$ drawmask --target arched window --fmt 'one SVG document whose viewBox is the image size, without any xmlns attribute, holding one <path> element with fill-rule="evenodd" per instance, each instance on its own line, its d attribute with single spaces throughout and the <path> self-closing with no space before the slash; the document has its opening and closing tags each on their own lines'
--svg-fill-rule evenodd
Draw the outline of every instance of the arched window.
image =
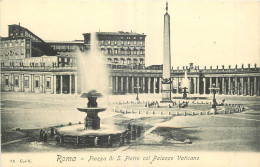
<svg viewBox="0 0 260 167">
<path fill-rule="evenodd" d="M 140 64 L 142 64 L 143 66 L 144 62 L 144 61 L 141 57 L 140 60 Z"/>
<path fill-rule="evenodd" d="M 112 49 L 110 48 L 106 49 L 108 50 L 108 54 L 112 54 Z"/>
<path fill-rule="evenodd" d="M 123 48 L 120 49 L 121 54 L 125 54 L 125 49 Z"/>
<path fill-rule="evenodd" d="M 130 55 L 131 55 L 131 49 L 129 47 L 127 50 L 127 54 Z"/>
<path fill-rule="evenodd" d="M 108 63 L 112 63 L 112 59 L 110 58 L 106 59 L 108 60 Z"/>
<path fill-rule="evenodd" d="M 121 58 L 120 61 L 121 64 L 124 64 L 125 63 L 125 59 L 123 58 Z"/>
<path fill-rule="evenodd" d="M 133 54 L 136 55 L 137 53 L 137 49 L 135 47 L 133 50 Z"/>
<path fill-rule="evenodd" d="M 103 48 L 101 48 L 101 53 L 105 54 L 105 49 Z"/>
<path fill-rule="evenodd" d="M 118 64 L 116 63 L 118 63 L 118 58 L 114 58 L 114 63 Z"/>
<path fill-rule="evenodd" d="M 131 64 L 131 59 L 129 58 L 128 57 L 127 62 L 128 65 Z"/>
<path fill-rule="evenodd" d="M 118 52 L 118 49 L 116 49 L 118 48 L 114 49 L 114 54 L 116 54 L 117 56 Z"/>
<path fill-rule="evenodd" d="M 134 65 L 135 64 L 137 64 L 137 59 L 135 57 L 133 60 Z"/>
</svg>

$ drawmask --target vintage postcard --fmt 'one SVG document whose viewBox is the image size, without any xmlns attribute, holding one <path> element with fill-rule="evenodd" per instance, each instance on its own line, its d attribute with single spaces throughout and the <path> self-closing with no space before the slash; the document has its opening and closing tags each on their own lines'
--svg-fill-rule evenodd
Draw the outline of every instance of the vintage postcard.
<svg viewBox="0 0 260 167">
<path fill-rule="evenodd" d="M 115 0 L 99 0 L 1 0 L 0 5 L 1 35 L 0 40 L 1 84 L 1 166 L 5 167 L 92 166 L 175 166 L 260 166 L 259 152 L 260 148 L 260 65 L 260 1 L 203 1 L 159 0 L 155 1 Z"/>
</svg>

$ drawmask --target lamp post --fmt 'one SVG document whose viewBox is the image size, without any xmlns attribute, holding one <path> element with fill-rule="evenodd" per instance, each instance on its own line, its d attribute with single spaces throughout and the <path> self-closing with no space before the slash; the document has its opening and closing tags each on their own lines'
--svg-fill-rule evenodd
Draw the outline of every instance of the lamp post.
<svg viewBox="0 0 260 167">
<path fill-rule="evenodd" d="M 183 89 L 183 93 L 182 91 L 183 95 L 183 99 L 187 99 L 187 89 L 189 88 L 186 87 L 181 88 Z"/>
<path fill-rule="evenodd" d="M 210 109 L 214 111 L 215 114 L 217 102 L 216 101 L 215 95 L 218 90 L 219 92 L 219 87 L 218 89 L 214 83 L 211 88 L 209 88 L 212 92 L 213 95 L 212 100 L 212 104 L 211 108 L 213 109 Z"/>
</svg>

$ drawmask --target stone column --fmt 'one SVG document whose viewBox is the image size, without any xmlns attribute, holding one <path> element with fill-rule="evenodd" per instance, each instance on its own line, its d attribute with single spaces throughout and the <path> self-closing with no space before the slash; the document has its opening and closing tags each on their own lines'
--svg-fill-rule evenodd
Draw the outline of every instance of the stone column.
<svg viewBox="0 0 260 167">
<path fill-rule="evenodd" d="M 254 95 L 257 95 L 257 77 L 254 77 Z M 259 89 L 259 88 L 258 87 L 258 89 Z"/>
<path fill-rule="evenodd" d="M 78 84 L 77 73 L 75 76 L 75 80 L 74 78 L 75 82 L 75 96 L 78 92 Z M 112 81 L 112 78 L 111 79 Z"/>
<path fill-rule="evenodd" d="M 21 80 L 21 90 L 23 93 L 24 89 L 24 74 L 21 74 L 21 78 L 20 76 Z"/>
<path fill-rule="evenodd" d="M 250 77 L 248 77 L 248 85 L 247 91 L 248 93 L 246 94 L 250 96 L 251 94 L 251 84 Z"/>
<path fill-rule="evenodd" d="M 225 79 L 226 78 L 222 77 L 222 94 L 225 94 Z"/>
<path fill-rule="evenodd" d="M 220 88 L 219 83 L 219 79 L 220 78 L 216 77 L 216 87 L 219 88 Z M 218 91 L 218 94 L 220 94 L 220 91 Z"/>
<path fill-rule="evenodd" d="M 237 77 L 233 78 L 235 79 L 235 94 L 238 95 L 239 95 L 238 82 L 238 78 Z"/>
<path fill-rule="evenodd" d="M 132 81 L 130 82 L 132 82 L 131 89 L 131 93 L 134 93 L 134 77 L 132 77 Z"/>
<path fill-rule="evenodd" d="M 229 77 L 228 80 L 228 94 L 231 95 L 231 77 Z"/>
<path fill-rule="evenodd" d="M 119 92 L 118 87 L 119 83 L 118 85 L 118 76 L 115 76 L 115 93 L 118 93 Z"/>
<path fill-rule="evenodd" d="M 197 93 L 200 94 L 200 77 L 197 77 Z"/>
<path fill-rule="evenodd" d="M 56 94 L 56 75 L 52 75 L 52 93 L 55 94 Z"/>
<path fill-rule="evenodd" d="M 203 94 L 206 94 L 206 78 L 204 76 L 203 81 Z"/>
<path fill-rule="evenodd" d="M 241 90 L 242 94 L 240 95 L 244 95 L 244 78 L 242 76 L 240 80 L 241 84 Z"/>
<path fill-rule="evenodd" d="M 29 84 L 28 82 L 29 86 L 29 91 L 32 92 L 32 76 L 33 75 L 29 74 Z"/>
<path fill-rule="evenodd" d="M 32 92 L 35 92 L 34 85 L 35 80 L 34 82 L 35 77 L 34 79 L 34 74 L 32 74 Z"/>
<path fill-rule="evenodd" d="M 189 78 L 189 84 L 188 93 L 191 94 L 192 90 L 191 78 L 189 76 L 188 80 Z"/>
<path fill-rule="evenodd" d="M 123 91 L 124 86 L 123 81 L 124 77 L 122 75 L 121 78 L 121 91 L 119 92 L 124 93 L 124 89 Z"/>
<path fill-rule="evenodd" d="M 45 93 L 45 75 L 42 75 L 42 82 L 41 80 L 42 84 L 42 93 Z"/>
<path fill-rule="evenodd" d="M 129 93 L 129 82 L 128 84 L 129 80 L 128 79 L 129 77 L 127 75 L 126 80 L 126 93 Z"/>
<path fill-rule="evenodd" d="M 142 77 L 142 85 L 143 89 L 142 87 L 143 93 L 145 93 L 145 77 Z"/>
<path fill-rule="evenodd" d="M 254 95 L 253 86 L 254 88 L 254 83 L 252 82 L 250 82 L 250 89 L 251 87 L 250 92 L 250 96 L 253 96 Z"/>
<path fill-rule="evenodd" d="M 212 87 L 212 77 L 210 77 L 210 88 L 213 88 Z M 212 94 L 212 90 L 210 89 L 210 94 Z"/>
<path fill-rule="evenodd" d="M 161 78 L 159 76 L 158 80 L 159 84 L 159 93 L 161 93 Z"/>
<path fill-rule="evenodd" d="M 153 88 L 153 92 L 155 95 L 156 91 L 156 83 L 157 79 L 158 78 L 154 77 Z"/>
<path fill-rule="evenodd" d="M 151 79 L 152 78 L 148 77 L 148 93 L 151 93 L 150 84 L 151 86 L 150 82 L 151 84 Z"/>
<path fill-rule="evenodd" d="M 193 78 L 194 86 L 194 94 L 196 94 L 197 93 L 196 88 L 197 88 L 197 84 L 196 77 Z"/>
<path fill-rule="evenodd" d="M 60 75 L 60 87 L 61 95 L 63 92 L 63 77 L 64 76 Z"/>
<path fill-rule="evenodd" d="M 176 90 L 177 95 L 179 92 L 179 77 L 177 77 Z"/>
<path fill-rule="evenodd" d="M 72 83 L 73 85 L 72 79 L 72 75 L 68 75 L 70 76 L 69 82 L 70 81 L 69 95 L 70 94 L 72 94 Z"/>
</svg>

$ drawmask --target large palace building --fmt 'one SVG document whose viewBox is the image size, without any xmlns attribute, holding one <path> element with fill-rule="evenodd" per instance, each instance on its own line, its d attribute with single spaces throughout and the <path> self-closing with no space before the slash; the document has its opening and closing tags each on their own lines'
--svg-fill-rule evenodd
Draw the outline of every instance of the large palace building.
<svg viewBox="0 0 260 167">
<path fill-rule="evenodd" d="M 88 52 L 91 46 L 91 33 L 83 33 L 84 40 L 77 40 L 68 42 L 60 41 L 44 41 L 29 30 L 19 25 L 9 25 L 9 32 L 8 37 L 1 38 L 0 50 L 1 72 L 1 91 L 14 91 L 38 93 L 63 94 L 74 94 L 81 93 L 81 89 L 83 84 L 77 70 L 77 52 Z M 106 58 L 109 72 L 109 86 L 112 94 L 122 94 L 135 93 L 138 91 L 135 87 L 139 87 L 139 93 L 161 93 L 162 65 L 145 66 L 145 41 L 146 35 L 130 32 L 96 32 L 98 47 Z M 190 81 L 188 91 L 191 94 L 210 94 L 210 88 L 214 83 L 219 89 L 218 94 L 233 95 L 260 96 L 260 69 L 256 66 L 244 65 L 232 67 L 221 67 L 211 68 L 195 66 L 191 63 L 189 66 L 173 69 L 171 69 L 172 89 L 173 93 L 178 94 L 182 92 L 182 82 L 185 72 L 187 72 L 187 76 Z"/>
</svg>

